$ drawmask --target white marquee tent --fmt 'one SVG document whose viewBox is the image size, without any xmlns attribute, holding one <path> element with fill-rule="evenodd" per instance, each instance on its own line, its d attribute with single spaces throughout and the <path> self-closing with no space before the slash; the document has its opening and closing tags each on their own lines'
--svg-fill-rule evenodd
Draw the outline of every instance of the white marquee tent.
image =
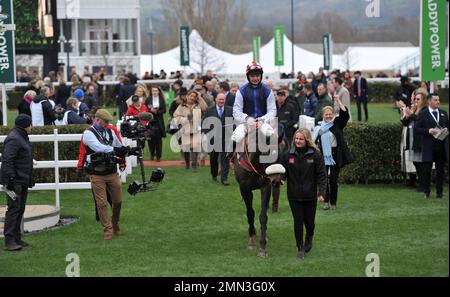
<svg viewBox="0 0 450 297">
<path fill-rule="evenodd" d="M 161 68 L 167 72 L 179 70 L 184 70 L 189 73 L 201 71 L 198 62 L 202 56 L 208 58 L 211 62 L 202 63 L 205 65 L 205 70 L 210 68 L 218 73 L 231 74 L 243 74 L 245 70 L 246 65 L 252 61 L 252 52 L 240 55 L 236 55 L 225 52 L 215 48 L 203 41 L 197 30 L 193 30 L 190 35 L 190 56 L 191 66 L 184 68 L 180 65 L 180 61 L 179 57 L 180 53 L 179 47 L 170 50 L 153 56 L 153 69 L 157 74 Z M 350 70 L 389 70 L 394 65 L 411 56 L 418 55 L 419 51 L 419 47 L 351 47 L 342 55 L 333 55 L 333 68 L 345 69 L 350 64 Z M 274 65 L 274 39 L 273 39 L 260 48 L 260 62 L 264 69 L 265 73 L 274 73 L 291 72 L 291 41 L 284 35 L 285 65 L 280 67 Z M 310 71 L 316 72 L 323 64 L 323 56 L 306 50 L 298 46 L 294 46 L 295 62 L 295 71 L 309 72 Z M 141 55 L 141 75 L 146 71 L 150 71 L 151 65 L 151 55 Z"/>
</svg>

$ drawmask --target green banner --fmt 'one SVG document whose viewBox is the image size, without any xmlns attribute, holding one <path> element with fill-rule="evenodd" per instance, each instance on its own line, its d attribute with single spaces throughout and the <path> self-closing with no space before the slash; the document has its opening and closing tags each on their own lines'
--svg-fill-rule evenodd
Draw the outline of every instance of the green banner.
<svg viewBox="0 0 450 297">
<path fill-rule="evenodd" d="M 421 80 L 430 81 L 441 80 L 445 79 L 445 59 L 446 23 L 446 0 L 421 0 L 421 32 L 420 36 L 421 52 L 421 61 L 420 74 Z"/>
<path fill-rule="evenodd" d="M 189 66 L 190 64 L 189 42 L 189 27 L 187 26 L 181 26 L 180 29 L 179 37 L 180 55 L 180 65 L 183 66 Z"/>
<path fill-rule="evenodd" d="M 323 35 L 323 53 L 324 61 L 323 66 L 324 70 L 330 70 L 332 67 L 332 53 L 333 55 L 332 48 L 332 41 L 331 34 L 329 33 L 327 33 Z"/>
<path fill-rule="evenodd" d="M 258 36 L 254 36 L 252 39 L 253 58 L 253 61 L 260 62 L 260 54 L 261 38 Z"/>
<path fill-rule="evenodd" d="M 14 23 L 13 18 L 13 11 L 12 0 L 0 0 L 0 83 L 8 83 L 15 82 L 16 78 L 15 69 L 15 50 L 14 35 L 14 31 L 4 26 L 9 25 Z"/>
<path fill-rule="evenodd" d="M 275 56 L 275 66 L 283 66 L 284 64 L 284 27 L 282 26 L 276 26 L 274 29 L 274 36 Z"/>
</svg>

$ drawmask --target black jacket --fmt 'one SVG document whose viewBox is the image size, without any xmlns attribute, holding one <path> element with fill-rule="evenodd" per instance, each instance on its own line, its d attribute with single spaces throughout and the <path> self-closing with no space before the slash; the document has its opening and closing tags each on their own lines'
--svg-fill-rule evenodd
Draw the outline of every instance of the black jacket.
<svg viewBox="0 0 450 297">
<path fill-rule="evenodd" d="M 360 83 L 361 85 L 360 96 L 358 96 L 358 81 L 359 80 L 355 79 L 353 85 L 354 94 L 354 98 L 358 100 L 363 100 L 363 101 L 368 99 L 367 85 L 367 81 L 364 77 L 360 77 L 361 83 Z"/>
<path fill-rule="evenodd" d="M 283 125 L 285 133 L 289 140 L 291 140 L 294 134 L 295 130 L 294 126 L 299 120 L 298 108 L 291 103 L 286 100 L 284 104 L 280 106 L 277 101 L 276 105 L 277 107 L 277 111 L 278 123 L 282 125 Z"/>
<path fill-rule="evenodd" d="M 231 92 L 227 92 L 229 93 L 226 96 L 225 105 L 227 106 L 231 106 L 229 107 L 233 108 L 235 99 L 235 94 L 234 96 Z"/>
<path fill-rule="evenodd" d="M 1 184 L 7 184 L 11 177 L 14 179 L 16 184 L 24 185 L 29 187 L 33 186 L 32 178 L 33 166 L 32 144 L 29 140 L 27 132 L 23 128 L 15 127 L 9 133 L 4 142 L 4 147 L 2 155 L 1 174 Z"/>
<path fill-rule="evenodd" d="M 161 137 L 166 137 L 166 133 L 164 120 L 164 116 L 163 116 L 166 112 L 166 105 L 164 101 L 160 98 L 159 99 L 159 106 L 158 110 L 156 114 L 152 114 L 154 115 L 154 119 L 156 122 L 157 127 Z M 153 108 L 152 105 L 152 97 L 148 97 L 145 102 L 149 110 Z"/>
<path fill-rule="evenodd" d="M 64 84 L 62 85 L 60 85 L 57 89 L 57 93 L 56 97 L 55 104 L 59 104 L 64 108 L 66 108 L 66 102 L 69 97 L 70 99 L 71 91 L 71 87 L 68 86 Z"/>
<path fill-rule="evenodd" d="M 332 155 L 337 166 L 341 168 L 350 163 L 349 156 L 350 152 L 347 144 L 345 140 L 343 131 L 349 119 L 349 114 L 347 109 L 340 111 L 339 116 L 335 118 L 334 124 L 329 131 L 333 133 L 336 138 L 337 145 L 337 149 L 336 156 Z M 319 136 L 316 141 L 322 152 L 321 137 Z"/>
<path fill-rule="evenodd" d="M 224 104 L 223 115 L 221 119 L 222 127 L 221 131 L 221 135 L 214 135 L 214 141 L 218 141 L 222 143 L 222 150 L 225 151 L 230 151 L 231 147 L 225 148 L 225 141 L 226 137 L 231 137 L 232 134 L 234 129 L 233 130 L 233 125 L 225 127 L 225 118 L 230 118 L 230 120 L 232 119 L 233 115 L 233 108 L 229 106 L 225 105 Z M 215 104 L 206 109 L 205 114 L 203 119 L 210 117 L 220 118 Z M 206 134 L 210 132 L 213 129 L 209 127 L 205 129 L 202 129 L 202 132 Z M 211 143 L 212 146 L 215 143 Z M 230 142 L 229 145 L 231 144 Z"/>
<path fill-rule="evenodd" d="M 287 188 L 287 195 L 289 200 L 308 201 L 317 199 L 319 186 L 319 194 L 325 197 L 327 185 L 327 177 L 323 157 L 319 151 L 309 148 L 305 151 L 301 151 L 293 146 L 289 152 L 281 154 L 280 163 L 286 168 Z"/>
<path fill-rule="evenodd" d="M 404 102 L 406 106 L 410 107 L 411 105 L 411 94 L 413 93 L 414 89 L 414 88 L 412 85 L 408 84 L 401 84 L 399 88 L 395 91 L 394 97 L 396 101 L 402 101 Z"/>
<path fill-rule="evenodd" d="M 135 89 L 136 89 L 134 85 L 127 85 L 125 84 L 120 87 L 118 97 L 118 104 L 122 104 L 126 102 L 129 98 L 135 94 Z"/>
<path fill-rule="evenodd" d="M 29 104 L 23 100 L 19 103 L 18 108 L 18 114 L 19 114 L 23 113 L 28 115 L 31 116 L 30 104 Z"/>
<path fill-rule="evenodd" d="M 412 150 L 417 152 L 421 152 L 422 150 L 422 135 L 416 131 L 415 127 L 418 115 L 414 114 L 413 113 L 410 117 L 403 119 L 401 119 L 402 125 L 408 128 L 406 136 L 406 149 L 412 149 Z M 413 137 L 412 142 L 412 148 L 410 146 L 410 129 L 413 129 L 412 134 Z"/>
<path fill-rule="evenodd" d="M 416 132 L 422 135 L 422 162 L 433 162 L 433 145 L 439 144 L 443 143 L 445 148 L 445 154 L 446 160 L 449 160 L 449 136 L 443 142 L 434 138 L 429 132 L 429 128 L 435 128 L 437 124 L 433 117 L 430 113 L 428 107 L 424 107 L 421 111 L 417 117 L 415 128 Z M 449 128 L 449 119 L 447 113 L 443 110 L 439 108 L 439 125 L 443 128 Z"/>
</svg>

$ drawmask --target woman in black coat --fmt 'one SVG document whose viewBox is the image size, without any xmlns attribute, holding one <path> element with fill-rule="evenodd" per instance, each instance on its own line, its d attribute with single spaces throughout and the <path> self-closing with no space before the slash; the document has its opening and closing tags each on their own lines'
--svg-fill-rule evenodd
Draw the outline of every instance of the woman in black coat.
<svg viewBox="0 0 450 297">
<path fill-rule="evenodd" d="M 311 250 L 315 224 L 315 217 L 317 205 L 317 198 L 319 195 L 319 201 L 324 201 L 327 185 L 327 180 L 323 158 L 319 150 L 312 141 L 311 134 L 307 129 L 301 128 L 295 132 L 294 137 L 293 144 L 289 152 L 281 154 L 280 163 L 286 168 L 287 188 L 287 194 L 290 206 L 294 219 L 294 231 L 298 250 L 297 257 L 302 260 L 306 253 Z M 306 231 L 305 241 L 303 239 L 303 225 L 305 225 Z"/>
<path fill-rule="evenodd" d="M 37 95 L 35 91 L 31 90 L 28 90 L 24 95 L 23 99 L 18 106 L 18 110 L 19 114 L 26 114 L 30 116 L 31 116 L 30 104 Z"/>
<path fill-rule="evenodd" d="M 151 96 L 147 99 L 145 103 L 147 106 L 149 111 L 153 114 L 154 118 L 152 125 L 151 139 L 148 141 L 150 150 L 151 160 L 155 160 L 155 155 L 158 162 L 161 160 L 162 152 L 162 138 L 166 136 L 165 126 L 163 117 L 166 112 L 166 106 L 165 97 L 160 87 L 154 86 L 151 89 Z"/>
<path fill-rule="evenodd" d="M 332 211 L 336 209 L 338 189 L 338 180 L 340 169 L 351 162 L 352 158 L 344 137 L 343 131 L 349 119 L 349 112 L 338 96 L 334 96 L 334 100 L 338 103 L 340 109 L 339 116 L 335 116 L 333 107 L 326 106 L 322 109 L 323 119 L 314 129 L 312 137 L 313 141 L 318 143 L 324 159 L 328 178 L 327 192 L 323 209 L 326 210 L 330 209 L 330 203 Z"/>
</svg>

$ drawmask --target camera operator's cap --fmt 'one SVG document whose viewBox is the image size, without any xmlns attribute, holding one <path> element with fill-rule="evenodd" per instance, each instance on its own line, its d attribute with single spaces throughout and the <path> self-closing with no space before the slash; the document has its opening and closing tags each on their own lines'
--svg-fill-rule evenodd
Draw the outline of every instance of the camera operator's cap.
<svg viewBox="0 0 450 297">
<path fill-rule="evenodd" d="M 104 119 L 102 120 L 108 121 L 112 121 L 113 119 L 112 115 L 106 110 L 104 109 L 100 109 L 96 112 L 95 117 L 97 118 Z"/>
<path fill-rule="evenodd" d="M 24 128 L 24 129 L 30 127 L 32 123 L 32 119 L 29 115 L 25 114 L 21 113 L 23 114 L 19 114 L 15 120 L 15 125 L 19 127 Z"/>
</svg>

